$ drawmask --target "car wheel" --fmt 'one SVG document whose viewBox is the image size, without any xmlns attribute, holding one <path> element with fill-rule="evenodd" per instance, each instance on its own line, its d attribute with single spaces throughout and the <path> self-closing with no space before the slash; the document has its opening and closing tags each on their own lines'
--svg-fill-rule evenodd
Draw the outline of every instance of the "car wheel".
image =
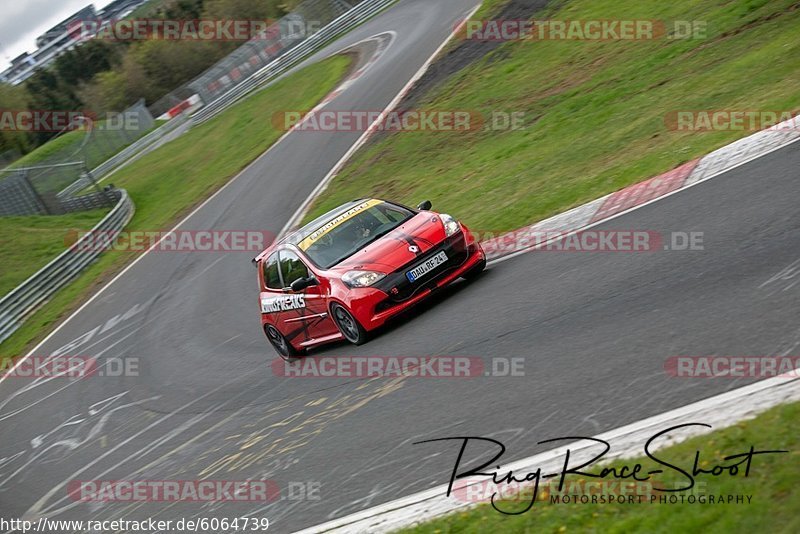
<svg viewBox="0 0 800 534">
<path fill-rule="evenodd" d="M 302 353 L 294 348 L 280 331 L 272 325 L 267 325 L 265 328 L 265 332 L 270 343 L 278 354 L 282 359 L 289 362 L 298 360 L 301 357 Z"/>
<path fill-rule="evenodd" d="M 335 323 L 346 340 L 356 345 L 364 344 L 368 339 L 368 333 L 346 308 L 336 302 L 331 305 L 331 313 Z"/>
<path fill-rule="evenodd" d="M 477 278 L 482 274 L 486 267 L 487 263 L 485 258 L 467 272 L 462 275 L 463 278 L 468 281 L 471 281 Z"/>
</svg>

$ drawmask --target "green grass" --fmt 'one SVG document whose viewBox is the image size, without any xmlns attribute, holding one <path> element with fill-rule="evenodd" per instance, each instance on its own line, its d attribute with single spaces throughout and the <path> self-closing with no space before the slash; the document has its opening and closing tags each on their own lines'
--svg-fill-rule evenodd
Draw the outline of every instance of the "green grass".
<svg viewBox="0 0 800 534">
<path fill-rule="evenodd" d="M 416 104 L 416 108 L 444 110 L 476 110 L 487 116 L 493 111 L 526 113 L 528 128 L 520 131 L 494 131 L 397 133 L 377 139 L 356 155 L 309 211 L 309 219 L 345 201 L 362 196 L 380 196 L 414 205 L 425 198 L 433 201 L 434 208 L 455 214 L 477 231 L 502 231 L 532 223 L 668 170 L 748 134 L 740 131 L 704 133 L 674 132 L 665 126 L 665 114 L 677 110 L 729 109 L 746 110 L 792 110 L 800 107 L 800 11 L 796 0 L 689 0 L 682 2 L 664 2 L 653 0 L 567 0 L 546 17 L 557 19 L 627 19 L 700 20 L 708 22 L 708 35 L 705 39 L 600 42 L 572 41 L 515 42 L 504 44 L 429 92 Z M 493 0 L 483 11 L 495 14 L 501 2 Z"/>
<path fill-rule="evenodd" d="M 8 168 L 18 168 L 40 164 L 44 162 L 65 162 L 82 160 L 84 154 L 76 153 L 85 140 L 87 134 L 86 130 L 74 130 L 62 134 L 44 144 L 12 163 Z M 96 140 L 88 141 L 98 146 L 89 149 L 88 164 L 91 169 L 131 144 L 137 139 L 132 139 L 118 146 L 115 151 L 109 151 L 108 143 L 117 141 Z M 98 130 L 94 135 L 101 136 L 109 136 L 114 135 L 119 138 L 125 134 L 122 130 L 102 130 L 105 120 L 97 124 Z M 142 137 L 167 122 L 163 120 L 156 120 L 151 128 L 141 133 L 137 138 Z"/>
<path fill-rule="evenodd" d="M 36 165 L 57 155 L 61 155 L 64 162 L 73 161 L 68 157 L 75 153 L 83 142 L 87 134 L 85 130 L 73 130 L 65 133 L 49 141 L 12 163 L 8 168 L 18 168 Z M 78 160 L 77 154 L 74 159 Z"/>
<path fill-rule="evenodd" d="M 745 453 L 753 446 L 758 450 L 789 450 L 789 454 L 773 454 L 754 456 L 749 477 L 744 477 L 744 470 L 734 477 L 724 473 L 718 477 L 700 474 L 696 478 L 698 491 L 694 495 L 753 495 L 749 504 L 668 504 L 650 503 L 648 495 L 642 504 L 551 503 L 550 496 L 540 493 L 538 502 L 527 512 L 518 516 L 503 515 L 484 503 L 470 511 L 454 514 L 403 532 L 407 534 L 434 534 L 499 532 L 520 533 L 577 532 L 625 533 L 634 531 L 656 533 L 665 532 L 759 532 L 790 533 L 800 532 L 800 491 L 796 482 L 800 476 L 800 434 L 795 427 L 800 413 L 800 402 L 776 407 L 752 419 L 658 451 L 657 457 L 691 471 L 695 452 L 699 450 L 703 469 L 711 469 L 714 465 L 731 464 L 722 460 L 723 456 Z M 655 486 L 675 488 L 684 486 L 686 479 L 668 468 Z M 624 462 L 629 467 L 642 462 L 643 472 L 660 467 L 645 457 Z M 497 506 L 506 511 L 522 511 L 529 501 L 522 502 L 501 502 Z M 601 470 L 595 465 L 589 472 L 596 473 Z M 618 461 L 609 465 L 622 466 Z M 656 497 L 663 494 L 652 492 Z"/>
<path fill-rule="evenodd" d="M 147 16 L 151 16 L 155 13 L 157 9 L 164 5 L 168 3 L 168 0 L 150 0 L 137 8 L 126 17 L 129 19 L 146 18 Z"/>
<path fill-rule="evenodd" d="M 167 121 L 155 121 L 151 128 L 137 132 L 115 128 L 107 130 L 102 129 L 107 121 L 101 121 L 96 125 L 97 130 L 90 134 L 83 130 L 77 130 L 66 132 L 51 140 L 9 165 L 8 169 L 64 163 L 83 162 L 88 169 L 93 169 Z M 29 178 L 40 194 L 59 191 L 79 178 L 82 172 L 81 165 L 67 167 L 44 169 L 37 169 L 30 171 Z M 87 141 L 87 134 L 92 136 Z"/>
<path fill-rule="evenodd" d="M 285 133 L 271 126 L 272 114 L 285 109 L 310 109 L 335 87 L 350 67 L 350 57 L 337 56 L 307 68 L 255 94 L 208 122 L 194 128 L 184 135 L 146 155 L 118 171 L 112 180 L 116 186 L 127 190 L 135 202 L 137 212 L 126 230 L 152 231 L 166 229 L 223 185 Z M 89 295 L 100 284 L 132 260 L 133 252 L 112 251 L 105 254 L 74 282 L 59 292 L 44 309 L 36 313 L 12 336 L 0 345 L 0 357 L 17 357 L 36 340 L 42 337 L 50 327 Z"/>
<path fill-rule="evenodd" d="M 0 272 L 0 295 L 4 295 L 48 263 L 65 250 L 69 230 L 85 231 L 91 229 L 109 210 L 100 209 L 57 216 L 28 216 L 6 217 L 0 219 L 0 256 L 3 260 L 3 268 Z"/>
</svg>

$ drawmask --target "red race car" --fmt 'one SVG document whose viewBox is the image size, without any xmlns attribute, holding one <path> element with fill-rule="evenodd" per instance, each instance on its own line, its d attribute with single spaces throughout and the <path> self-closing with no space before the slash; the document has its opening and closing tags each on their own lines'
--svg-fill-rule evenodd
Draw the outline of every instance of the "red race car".
<svg viewBox="0 0 800 534">
<path fill-rule="evenodd" d="M 471 279 L 484 270 L 487 260 L 482 249 L 466 228 L 451 216 L 430 211 L 431 202 L 423 202 L 416 210 L 395 203 L 374 199 L 360 199 L 338 207 L 272 245 L 253 260 L 258 267 L 262 324 L 268 339 L 282 358 L 290 360 L 301 355 L 307 348 L 328 342 L 345 339 L 357 345 L 364 343 L 370 333 L 392 317 L 416 304 L 436 290 L 461 277 Z"/>
</svg>

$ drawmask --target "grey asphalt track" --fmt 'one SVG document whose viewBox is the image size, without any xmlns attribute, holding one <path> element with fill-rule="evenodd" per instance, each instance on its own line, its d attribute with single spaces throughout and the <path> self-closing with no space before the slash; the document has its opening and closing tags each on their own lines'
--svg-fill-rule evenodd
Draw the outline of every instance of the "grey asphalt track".
<svg viewBox="0 0 800 534">
<path fill-rule="evenodd" d="M 357 355 L 407 356 L 442 355 L 478 356 L 490 367 L 492 358 L 524 358 L 524 376 L 459 379 L 308 379 L 275 377 L 269 365 L 274 357 L 259 327 L 255 274 L 247 254 L 149 253 L 36 352 L 44 356 L 128 311 L 106 331 L 94 331 L 66 352 L 96 357 L 139 358 L 139 377 L 32 382 L 17 378 L 0 383 L 0 510 L 4 518 L 46 516 L 59 519 L 167 519 L 240 516 L 269 517 L 274 532 L 297 530 L 446 482 L 457 451 L 443 444 L 411 445 L 413 441 L 455 435 L 482 435 L 502 440 L 508 447 L 506 462 L 544 450 L 536 441 L 564 435 L 592 435 L 746 384 L 746 380 L 673 378 L 664 373 L 665 359 L 677 355 L 754 355 L 797 354 L 800 341 L 798 285 L 776 275 L 800 258 L 800 142 L 602 225 L 601 229 L 704 232 L 704 250 L 633 253 L 532 252 L 495 265 L 474 284 L 460 283 L 363 346 L 335 345 L 313 352 L 310 357 Z M 264 156 L 183 225 L 182 229 L 261 229 L 276 233 L 359 134 L 293 133 Z M 376 65 L 329 106 L 333 109 L 382 109 L 474 4 L 463 0 L 419 1 L 404 1 L 347 37 L 349 43 L 383 31 L 396 30 L 398 38 Z M 67 484 L 73 480 L 197 480 L 275 479 L 287 499 L 271 503 L 78 503 L 67 498 Z M 312 499 L 289 499 L 289 483 L 322 484 Z"/>
</svg>

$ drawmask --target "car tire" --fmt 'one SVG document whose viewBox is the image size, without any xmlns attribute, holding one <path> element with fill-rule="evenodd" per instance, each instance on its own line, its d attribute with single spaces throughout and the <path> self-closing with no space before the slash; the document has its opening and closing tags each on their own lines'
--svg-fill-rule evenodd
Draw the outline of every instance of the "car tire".
<svg viewBox="0 0 800 534">
<path fill-rule="evenodd" d="M 487 262 L 484 257 L 480 262 L 468 271 L 461 276 L 468 281 L 472 281 L 476 279 L 481 276 L 487 266 Z"/>
<path fill-rule="evenodd" d="M 331 306 L 331 316 L 340 332 L 346 340 L 355 345 L 362 345 L 368 341 L 368 333 L 353 315 L 343 306 L 334 302 Z"/>
<path fill-rule="evenodd" d="M 284 361 L 291 362 L 296 361 L 302 357 L 303 353 L 294 348 L 292 345 L 279 330 L 272 325 L 265 325 L 265 332 L 270 343 L 278 354 Z"/>
</svg>

